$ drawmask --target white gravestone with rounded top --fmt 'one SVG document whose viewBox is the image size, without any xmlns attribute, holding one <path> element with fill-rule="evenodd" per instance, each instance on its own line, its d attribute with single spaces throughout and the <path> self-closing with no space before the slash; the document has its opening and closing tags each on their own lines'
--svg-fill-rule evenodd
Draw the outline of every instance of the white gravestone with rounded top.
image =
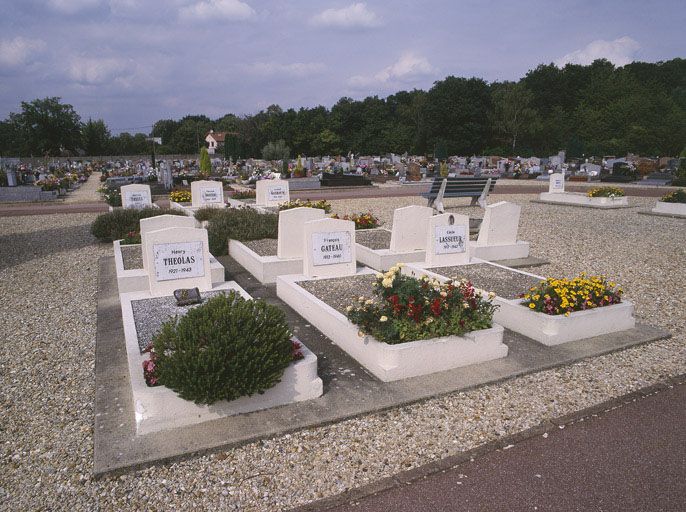
<svg viewBox="0 0 686 512">
<path fill-rule="evenodd" d="M 469 263 L 469 216 L 446 213 L 429 218 L 426 251 L 426 262 L 429 267 L 459 265 Z"/>
<path fill-rule="evenodd" d="M 521 207 L 516 204 L 502 201 L 486 207 L 484 216 L 479 233 L 477 241 L 477 245 L 482 246 L 491 246 L 517 244 L 518 229 L 521 211 Z"/>
<path fill-rule="evenodd" d="M 207 230 L 197 228 L 169 228 L 146 233 L 143 258 L 147 260 L 150 292 L 153 296 L 171 295 L 175 289 L 198 287 L 202 292 L 212 289 L 212 285 Z"/>
<path fill-rule="evenodd" d="M 336 219 L 326 218 L 320 220 L 305 222 L 304 227 L 305 248 L 304 261 L 304 274 L 308 277 L 339 277 L 352 275 L 356 274 L 355 233 L 355 222 Z"/>
<path fill-rule="evenodd" d="M 560 173 L 552 173 L 549 178 L 549 193 L 565 193 L 565 183 L 564 174 Z"/>
<path fill-rule="evenodd" d="M 169 215 L 168 214 L 142 219 L 139 221 L 141 240 L 141 247 L 145 246 L 146 237 L 149 232 L 172 228 L 179 228 L 183 227 L 188 228 L 194 228 L 198 227 L 197 222 L 194 217 L 191 217 L 179 215 Z M 144 269 L 147 269 L 147 259 L 143 258 Z"/>
<path fill-rule="evenodd" d="M 278 227 L 277 258 L 303 258 L 304 252 L 304 226 L 306 222 L 323 219 L 325 218 L 325 214 L 324 210 L 318 208 L 300 207 L 279 212 Z"/>
<path fill-rule="evenodd" d="M 289 189 L 289 185 L 288 181 L 282 180 L 258 180 L 256 183 L 256 205 L 259 206 L 273 207 L 290 200 Z"/>
<path fill-rule="evenodd" d="M 192 207 L 224 207 L 223 187 L 222 182 L 205 180 L 191 182 Z"/>
<path fill-rule="evenodd" d="M 144 208 L 152 206 L 151 193 L 150 186 L 143 184 L 132 184 L 130 185 L 125 185 L 120 188 L 121 192 L 122 206 L 125 208 Z"/>
<path fill-rule="evenodd" d="M 420 250 L 425 250 L 426 246 L 428 222 L 433 215 L 433 208 L 415 205 L 394 209 L 390 246 L 390 251 L 395 252 L 402 252 Z"/>
</svg>

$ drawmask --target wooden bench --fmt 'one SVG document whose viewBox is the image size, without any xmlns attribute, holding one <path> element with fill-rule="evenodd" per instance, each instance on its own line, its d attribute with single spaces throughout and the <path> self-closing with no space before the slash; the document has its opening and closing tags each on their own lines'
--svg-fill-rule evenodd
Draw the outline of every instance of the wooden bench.
<svg viewBox="0 0 686 512">
<path fill-rule="evenodd" d="M 444 213 L 443 198 L 464 197 L 472 197 L 471 206 L 478 204 L 483 208 L 486 207 L 488 194 L 493 191 L 498 177 L 473 177 L 457 176 L 455 177 L 435 177 L 430 189 L 427 193 L 423 193 L 422 196 L 427 198 L 429 207 L 433 206 L 440 213 Z"/>
</svg>

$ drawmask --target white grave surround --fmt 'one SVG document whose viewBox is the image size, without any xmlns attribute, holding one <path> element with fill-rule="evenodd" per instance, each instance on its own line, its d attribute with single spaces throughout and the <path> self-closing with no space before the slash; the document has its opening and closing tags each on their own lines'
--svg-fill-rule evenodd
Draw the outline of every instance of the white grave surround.
<svg viewBox="0 0 686 512">
<path fill-rule="evenodd" d="M 686 203 L 672 203 L 661 201 L 657 201 L 656 206 L 650 211 L 653 213 L 668 216 L 679 217 L 686 218 Z"/>
<path fill-rule="evenodd" d="M 121 240 L 117 240 L 113 243 L 116 274 L 119 293 L 149 290 L 149 276 L 146 268 L 147 264 L 143 257 L 144 268 L 124 270 Z M 141 251 L 148 232 L 176 227 L 195 228 L 198 222 L 193 218 L 174 215 L 163 215 L 140 220 L 142 244 L 133 244 L 128 246 Z M 225 282 L 225 268 L 210 253 L 210 270 L 212 283 L 215 285 Z"/>
<path fill-rule="evenodd" d="M 229 254 L 233 258 L 263 284 L 274 283 L 279 275 L 303 273 L 303 259 L 305 243 L 305 223 L 310 221 L 324 219 L 326 214 L 323 209 L 300 207 L 279 212 L 277 251 L 277 256 L 261 256 L 239 241 L 230 239 L 228 248 Z"/>
<path fill-rule="evenodd" d="M 303 270 L 304 275 L 311 278 L 318 277 L 322 278 L 347 276 L 356 274 L 356 259 L 355 226 L 354 222 L 337 219 L 325 218 L 304 223 L 304 249 L 305 247 Z"/>
<path fill-rule="evenodd" d="M 521 206 L 503 201 L 497 203 L 486 206 L 484 216 L 476 243 L 472 245 L 472 256 L 483 260 L 494 261 L 525 258 L 529 256 L 530 243 L 517 240 L 518 230 L 521 211 Z"/>
<path fill-rule="evenodd" d="M 132 391 L 137 435 L 144 435 L 154 432 L 202 423 L 220 418 L 317 398 L 323 394 L 323 384 L 317 373 L 317 356 L 301 343 L 304 358 L 294 362 L 286 368 L 280 382 L 263 394 L 256 394 L 250 397 L 243 397 L 229 402 L 223 401 L 210 405 L 200 405 L 180 398 L 174 391 L 163 386 L 149 387 L 145 383 L 142 364 L 150 356 L 140 353 L 131 302 L 152 297 L 149 292 L 133 292 L 120 295 L 130 380 Z M 251 298 L 236 282 L 225 282 L 212 290 L 235 290 L 247 299 Z"/>
<path fill-rule="evenodd" d="M 533 311 L 522 305 L 523 299 L 508 299 L 496 296 L 492 302 L 499 306 L 494 315 L 494 321 L 506 328 L 535 340 L 545 345 L 550 346 L 632 329 L 635 328 L 634 307 L 632 302 L 625 300 L 618 304 L 570 313 L 569 317 L 562 315 L 550 315 Z M 429 269 L 409 265 L 402 268 L 403 274 L 419 277 L 426 275 L 444 282 L 451 277 L 437 274 Z M 483 263 L 492 265 L 515 273 L 522 274 L 544 280 L 544 277 L 474 258 L 471 264 Z M 485 296 L 489 290 L 480 290 Z"/>
<path fill-rule="evenodd" d="M 277 296 L 293 308 L 304 318 L 380 380 L 384 382 L 388 382 L 442 371 L 505 357 L 509 349 L 502 341 L 504 329 L 495 323 L 492 328 L 468 333 L 461 336 L 450 336 L 391 345 L 377 340 L 369 335 L 359 336 L 359 328 L 348 320 L 344 315 L 305 290 L 297 283 L 311 279 L 304 276 L 286 275 L 277 277 Z M 360 269 L 359 274 L 373 273 L 372 269 Z"/>
<path fill-rule="evenodd" d="M 621 208 L 629 207 L 628 198 L 624 196 L 612 198 L 604 197 L 589 197 L 584 193 L 566 193 L 564 187 L 565 187 L 564 174 L 560 173 L 555 173 L 550 175 L 549 191 L 540 193 L 539 196 L 539 202 L 554 204 L 596 208 L 604 209 Z"/>
<path fill-rule="evenodd" d="M 372 249 L 356 242 L 357 260 L 363 264 L 379 271 L 386 270 L 397 263 L 419 262 L 424 261 L 429 219 L 433 216 L 433 208 L 415 205 L 396 209 L 394 211 L 390 245 L 389 249 Z"/>
<path fill-rule="evenodd" d="M 289 189 L 289 182 L 285 180 L 276 179 L 278 180 L 258 180 L 256 183 L 256 206 L 275 207 L 290 200 Z"/>
<path fill-rule="evenodd" d="M 150 186 L 145 184 L 133 184 L 122 186 L 120 190 L 121 192 L 122 206 L 125 208 L 138 208 L 140 209 L 153 206 Z"/>
</svg>

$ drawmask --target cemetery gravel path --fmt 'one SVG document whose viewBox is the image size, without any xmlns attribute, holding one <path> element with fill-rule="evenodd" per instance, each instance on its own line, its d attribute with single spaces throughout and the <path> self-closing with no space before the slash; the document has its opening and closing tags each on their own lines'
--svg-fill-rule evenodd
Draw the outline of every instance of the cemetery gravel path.
<svg viewBox="0 0 686 512">
<path fill-rule="evenodd" d="M 637 209 L 600 211 L 530 203 L 535 195 L 498 196 L 523 205 L 520 238 L 532 243 L 532 256 L 547 258 L 551 263 L 535 272 L 569 277 L 580 272 L 605 273 L 624 285 L 626 296 L 634 300 L 638 318 L 671 331 L 674 337 L 569 365 L 379 413 L 260 441 L 222 452 L 150 468 L 116 478 L 92 479 L 95 324 L 98 258 L 112 253 L 109 244 L 97 244 L 88 232 L 95 214 L 36 215 L 0 218 L 0 336 L 0 402 L 2 409 L 0 432 L 0 509 L 5 510 L 284 510 L 362 486 L 517 433 L 545 422 L 686 373 L 686 299 L 683 284 L 686 280 L 686 233 L 683 220 L 635 214 Z M 393 207 L 423 203 L 419 197 L 332 200 L 335 213 L 371 211 L 389 226 Z M 655 199 L 635 198 L 642 209 L 652 207 Z M 456 205 L 448 206 L 476 216 L 481 210 Z"/>
</svg>

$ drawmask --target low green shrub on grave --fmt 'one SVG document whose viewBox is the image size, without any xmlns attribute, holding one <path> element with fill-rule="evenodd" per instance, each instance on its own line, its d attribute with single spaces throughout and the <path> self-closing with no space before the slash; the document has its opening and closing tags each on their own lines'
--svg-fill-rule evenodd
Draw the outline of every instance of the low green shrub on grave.
<svg viewBox="0 0 686 512">
<path fill-rule="evenodd" d="M 686 190 L 682 189 L 677 190 L 669 193 L 663 196 L 661 199 L 662 202 L 675 203 L 686 203 Z"/>
<path fill-rule="evenodd" d="M 177 392 L 182 398 L 203 404 L 211 404 L 220 400 L 232 400 L 268 390 L 279 382 L 285 370 L 292 361 L 302 356 L 291 341 L 291 334 L 283 312 L 278 308 L 263 301 L 245 300 L 232 290 L 228 295 L 221 295 L 208 299 L 206 303 L 191 310 L 183 317 L 166 322 L 153 341 L 154 383 L 163 385 Z M 149 364 L 145 371 L 150 372 Z"/>
<path fill-rule="evenodd" d="M 185 215 L 183 211 L 159 208 L 145 208 L 143 209 L 118 209 L 111 212 L 99 215 L 91 226 L 91 233 L 102 242 L 109 242 L 125 238 L 128 233 L 139 231 L 140 227 L 139 223 L 141 219 L 167 214 L 176 215 Z"/>
<path fill-rule="evenodd" d="M 215 256 L 226 255 L 228 251 L 228 243 L 230 239 L 241 241 L 256 240 L 268 238 L 277 238 L 278 232 L 278 215 L 269 213 L 262 214 L 251 208 L 226 208 L 211 216 L 207 228 L 208 232 L 210 252 Z"/>
<path fill-rule="evenodd" d="M 197 221 L 201 222 L 205 221 L 209 221 L 212 217 L 222 211 L 222 209 L 214 207 L 203 207 L 196 211 L 194 216 Z"/>
</svg>

